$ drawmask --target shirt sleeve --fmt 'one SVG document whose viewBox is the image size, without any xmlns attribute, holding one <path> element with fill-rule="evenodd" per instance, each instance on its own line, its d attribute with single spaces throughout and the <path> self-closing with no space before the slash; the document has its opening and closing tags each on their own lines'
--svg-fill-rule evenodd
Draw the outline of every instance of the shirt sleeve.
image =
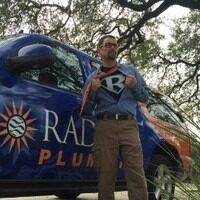
<svg viewBox="0 0 200 200">
<path fill-rule="evenodd" d="M 136 79 L 137 80 L 137 84 L 136 85 L 132 90 L 137 101 L 144 102 L 146 102 L 148 99 L 148 89 L 147 85 L 145 81 L 138 71 L 134 66 L 130 66 L 132 73 Z"/>
</svg>

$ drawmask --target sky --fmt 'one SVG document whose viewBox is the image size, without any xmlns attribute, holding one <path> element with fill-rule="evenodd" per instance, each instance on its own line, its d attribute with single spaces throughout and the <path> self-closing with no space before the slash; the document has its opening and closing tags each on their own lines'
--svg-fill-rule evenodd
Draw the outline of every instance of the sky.
<svg viewBox="0 0 200 200">
<path fill-rule="evenodd" d="M 171 32 L 170 29 L 173 25 L 173 20 L 188 15 L 190 10 L 187 8 L 186 8 L 179 6 L 176 5 L 171 7 L 161 14 L 159 17 L 162 17 L 164 19 L 164 23 L 160 25 L 160 29 L 159 31 L 165 35 L 165 40 L 162 41 L 161 44 L 163 47 L 167 46 L 167 45 L 170 40 L 171 36 L 170 37 Z M 168 39 L 168 40 L 166 39 L 167 37 Z"/>
<path fill-rule="evenodd" d="M 187 8 L 185 8 L 181 6 L 180 6 L 177 5 L 173 6 L 168 9 L 159 16 L 164 16 L 170 18 L 168 19 L 173 18 L 171 19 L 187 15 L 189 13 L 189 9 Z"/>
</svg>

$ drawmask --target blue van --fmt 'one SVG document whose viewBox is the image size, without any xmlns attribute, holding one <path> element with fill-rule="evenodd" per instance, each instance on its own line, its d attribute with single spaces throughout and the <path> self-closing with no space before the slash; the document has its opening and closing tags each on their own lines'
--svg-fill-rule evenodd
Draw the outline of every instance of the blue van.
<svg viewBox="0 0 200 200">
<path fill-rule="evenodd" d="M 56 195 L 63 198 L 75 198 L 81 193 L 97 191 L 97 183 L 92 152 L 93 138 L 93 131 L 95 124 L 94 118 L 82 118 L 79 113 L 82 96 L 81 92 L 87 77 L 94 69 L 100 65 L 99 61 L 83 52 L 61 42 L 40 34 L 20 34 L 22 35 L 5 36 L 0 38 L 0 193 L 0 197 L 35 195 Z M 155 91 L 149 89 L 150 97 L 147 104 L 138 102 L 137 117 L 144 154 L 144 165 L 148 186 L 150 200 L 172 199 L 175 185 L 174 177 L 181 176 L 185 177 L 189 168 L 190 148 L 190 142 L 183 119 L 169 99 L 169 98 Z M 117 176 L 116 191 L 127 190 L 123 172 L 123 167 L 120 161 Z"/>
</svg>

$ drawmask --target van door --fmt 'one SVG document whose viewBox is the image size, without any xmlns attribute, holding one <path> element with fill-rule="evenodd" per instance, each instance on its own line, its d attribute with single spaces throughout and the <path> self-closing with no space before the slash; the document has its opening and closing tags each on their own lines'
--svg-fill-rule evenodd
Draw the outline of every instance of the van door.
<svg viewBox="0 0 200 200">
<path fill-rule="evenodd" d="M 64 47 L 57 44 L 58 45 L 51 46 L 56 58 L 54 65 L 32 68 L 27 67 L 27 69 L 18 75 L 16 83 L 13 87 L 9 89 L 9 95 L 3 96 L 3 102 L 4 106 L 0 112 L 1 118 L 0 124 L 1 128 L 0 143 L 1 153 L 3 154 L 1 178 L 36 179 L 68 179 L 73 180 L 93 178 L 94 174 L 93 165 L 93 159 L 90 153 L 93 139 L 93 130 L 94 124 L 92 120 L 82 119 L 79 114 L 79 110 L 81 101 L 81 91 L 84 83 L 83 70 L 78 57 L 76 53 L 72 52 L 68 47 Z"/>
</svg>

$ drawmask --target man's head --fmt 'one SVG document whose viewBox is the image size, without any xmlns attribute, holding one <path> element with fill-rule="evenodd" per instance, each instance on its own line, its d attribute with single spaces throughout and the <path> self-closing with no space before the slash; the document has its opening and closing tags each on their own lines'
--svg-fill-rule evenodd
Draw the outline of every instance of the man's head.
<svg viewBox="0 0 200 200">
<path fill-rule="evenodd" d="M 101 38 L 100 39 L 97 45 L 97 49 L 98 53 L 102 60 L 115 61 L 117 57 L 118 53 L 118 46 L 117 41 L 115 37 L 111 35 L 106 35 Z"/>
</svg>

